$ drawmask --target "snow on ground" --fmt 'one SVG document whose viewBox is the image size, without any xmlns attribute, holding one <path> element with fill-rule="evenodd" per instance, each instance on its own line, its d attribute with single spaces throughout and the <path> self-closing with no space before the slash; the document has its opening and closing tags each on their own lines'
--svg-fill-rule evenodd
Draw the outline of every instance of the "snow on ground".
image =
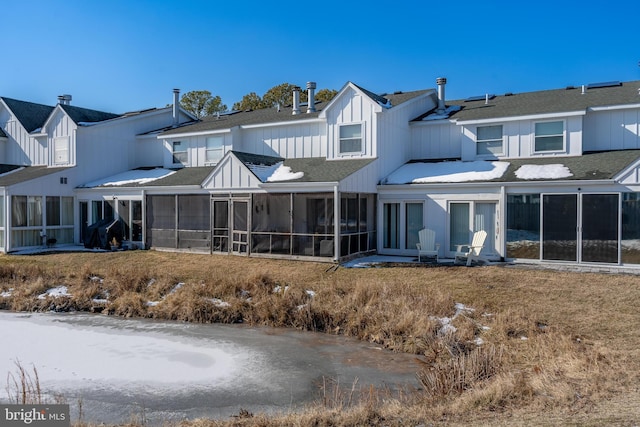
<svg viewBox="0 0 640 427">
<path fill-rule="evenodd" d="M 60 297 L 71 296 L 72 295 L 68 293 L 68 288 L 65 286 L 59 286 L 54 288 L 48 289 L 45 293 L 38 295 L 37 299 L 45 299 L 49 297 L 56 298 Z"/>
<path fill-rule="evenodd" d="M 515 175 L 520 179 L 528 180 L 539 179 L 556 179 L 565 178 L 573 176 L 570 170 L 565 166 L 561 164 L 549 164 L 547 165 L 524 165 L 515 171 Z"/>
<path fill-rule="evenodd" d="M 221 347 L 202 345 L 196 340 L 181 340 L 166 334 L 135 333 L 130 330 L 116 330 L 112 327 L 80 327 L 66 321 L 70 316 L 31 315 L 8 313 L 2 316 L 4 343 L 10 343 L 10 347 L 5 347 L 0 358 L 0 373 L 15 372 L 14 362 L 18 361 L 30 372 L 34 366 L 43 385 L 72 390 L 99 384 L 104 387 L 106 383 L 116 386 L 123 384 L 138 387 L 151 384 L 193 384 L 221 383 L 233 381 L 241 363 L 248 358 L 249 354 L 233 354 Z M 35 347 L 47 350 L 34 352 Z"/>
<path fill-rule="evenodd" d="M 434 162 L 423 162 L 409 163 L 404 165 L 389 175 L 385 184 L 398 184 L 448 182 L 485 181 L 499 178 L 503 176 L 509 166 L 509 162 L 493 161 L 474 161 L 468 162 L 456 161 Z"/>
<path fill-rule="evenodd" d="M 130 184 L 146 184 L 151 182 L 171 175 L 175 173 L 175 171 L 162 168 L 154 168 L 156 169 L 144 170 L 131 170 L 102 179 L 85 184 L 84 187 L 115 186 L 120 186 Z"/>
</svg>

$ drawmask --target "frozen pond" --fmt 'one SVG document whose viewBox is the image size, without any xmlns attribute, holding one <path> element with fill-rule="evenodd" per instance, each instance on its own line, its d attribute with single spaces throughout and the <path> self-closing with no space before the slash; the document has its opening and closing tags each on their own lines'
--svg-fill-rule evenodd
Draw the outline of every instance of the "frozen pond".
<svg viewBox="0 0 640 427">
<path fill-rule="evenodd" d="M 240 325 L 207 325 L 120 318 L 86 314 L 43 314 L 0 312 L 0 336 L 3 344 L 0 350 L 0 374 L 4 379 L 8 372 L 16 373 L 16 359 L 31 373 L 33 366 L 37 369 L 43 391 L 49 395 L 60 393 L 71 406 L 72 421 L 78 418 L 80 407 L 85 421 L 112 423 L 123 423 L 135 417 L 144 418 L 150 424 L 201 417 L 226 418 L 239 412 L 241 408 L 253 412 L 284 412 L 295 409 L 318 398 L 324 378 L 350 388 L 354 381 L 364 390 L 371 384 L 383 387 L 418 387 L 415 375 L 418 367 L 413 356 L 388 352 L 377 346 L 342 337 L 296 331 L 248 327 Z M 0 401 L 6 401 L 8 397 L 3 380 Z"/>
</svg>

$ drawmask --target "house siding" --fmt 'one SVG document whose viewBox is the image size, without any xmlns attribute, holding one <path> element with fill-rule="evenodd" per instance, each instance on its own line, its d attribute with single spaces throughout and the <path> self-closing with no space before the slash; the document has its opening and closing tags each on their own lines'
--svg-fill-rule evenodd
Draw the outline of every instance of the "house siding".
<svg viewBox="0 0 640 427">
<path fill-rule="evenodd" d="M 314 121 L 310 123 L 301 123 L 245 129 L 241 129 L 241 140 L 234 142 L 234 150 L 257 154 L 287 158 L 325 157 L 327 153 L 326 134 L 326 123 Z"/>
<path fill-rule="evenodd" d="M 585 117 L 584 130 L 585 134 L 584 143 L 584 151 L 600 151 L 626 149 L 635 149 L 640 148 L 640 110 L 635 109 L 591 112 Z"/>
<path fill-rule="evenodd" d="M 333 105 L 326 115 L 328 127 L 328 144 L 327 159 L 360 158 L 364 157 L 369 158 L 376 157 L 378 154 L 377 150 L 378 136 L 376 129 L 378 125 L 378 118 L 375 111 L 377 106 L 373 101 L 357 92 L 354 88 L 350 87 L 336 98 Z M 362 135 L 363 141 L 362 152 L 358 153 L 341 154 L 339 150 L 340 136 L 340 125 L 347 124 L 358 124 L 363 123 Z"/>
</svg>

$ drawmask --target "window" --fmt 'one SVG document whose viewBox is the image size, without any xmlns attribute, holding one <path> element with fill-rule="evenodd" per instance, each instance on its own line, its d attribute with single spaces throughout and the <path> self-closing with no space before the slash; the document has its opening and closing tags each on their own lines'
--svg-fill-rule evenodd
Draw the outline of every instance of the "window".
<svg viewBox="0 0 640 427">
<path fill-rule="evenodd" d="M 419 231 L 424 228 L 423 221 L 423 203 L 407 203 L 405 215 L 406 215 L 406 231 L 405 241 L 406 249 L 415 249 L 417 248 L 416 244 L 419 243 Z"/>
<path fill-rule="evenodd" d="M 400 211 L 400 203 L 385 203 L 383 206 L 383 248 L 397 249 L 400 248 L 400 244 L 399 240 L 400 236 L 400 223 L 399 219 Z"/>
<path fill-rule="evenodd" d="M 206 139 L 206 145 L 205 162 L 208 163 L 217 164 L 223 156 L 224 152 L 224 136 L 217 136 L 215 137 L 210 137 Z"/>
<path fill-rule="evenodd" d="M 182 163 L 183 164 L 187 164 L 188 160 L 187 144 L 182 141 L 175 141 L 172 143 L 173 155 L 173 163 L 176 164 Z"/>
<path fill-rule="evenodd" d="M 493 126 L 483 126 L 477 128 L 477 155 L 499 155 L 503 154 L 503 132 L 502 125 L 495 125 Z"/>
<path fill-rule="evenodd" d="M 350 153 L 362 153 L 362 124 L 356 124 L 354 125 L 346 125 L 340 126 L 339 133 L 340 131 L 339 151 L 341 154 Z"/>
<path fill-rule="evenodd" d="M 555 122 L 541 122 L 535 124 L 535 152 L 556 151 L 562 151 L 564 148 L 564 123 L 560 120 Z"/>
<path fill-rule="evenodd" d="M 54 139 L 54 164 L 69 164 L 69 137 L 59 137 Z"/>
</svg>

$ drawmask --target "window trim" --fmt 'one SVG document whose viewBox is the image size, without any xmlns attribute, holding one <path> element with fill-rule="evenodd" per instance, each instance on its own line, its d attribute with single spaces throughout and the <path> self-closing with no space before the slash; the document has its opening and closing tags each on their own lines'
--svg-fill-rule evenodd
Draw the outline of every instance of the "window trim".
<svg viewBox="0 0 640 427">
<path fill-rule="evenodd" d="M 492 125 L 484 125 L 476 127 L 476 156 L 485 157 L 490 157 L 503 156 L 505 153 L 505 149 L 504 126 L 501 124 L 494 124 Z M 500 131 L 501 135 L 500 139 L 479 139 L 479 128 L 488 128 L 490 127 L 500 127 Z M 501 144 L 500 151 L 497 153 L 479 153 L 478 150 L 479 144 L 487 143 L 492 142 L 498 142 L 498 140 Z"/>
<path fill-rule="evenodd" d="M 171 152 L 172 158 L 172 164 L 177 165 L 187 165 L 189 161 L 188 142 L 183 140 L 176 140 L 171 142 L 171 146 L 172 150 Z M 176 151 L 176 144 L 184 144 L 184 149 L 180 151 Z M 176 158 L 176 154 L 184 154 L 185 160 L 183 161 L 178 158 Z"/>
<path fill-rule="evenodd" d="M 341 156 L 359 155 L 364 153 L 364 145 L 365 141 L 364 139 L 365 131 L 364 122 L 359 122 L 355 123 L 342 123 L 338 125 L 338 154 Z M 345 138 L 341 137 L 341 132 L 342 128 L 350 127 L 360 126 L 360 138 Z M 342 151 L 342 141 L 354 141 L 359 139 L 360 143 L 360 150 L 348 151 Z"/>
<path fill-rule="evenodd" d="M 534 154 L 557 153 L 566 153 L 566 120 L 545 120 L 543 121 L 537 121 L 533 122 L 533 126 L 532 151 Z M 562 123 L 562 134 L 545 135 L 537 136 L 536 131 L 536 125 L 543 123 Z M 563 137 L 562 138 L 562 148 L 558 149 L 546 150 L 537 150 L 537 138 L 555 138 L 559 136 Z"/>
</svg>

